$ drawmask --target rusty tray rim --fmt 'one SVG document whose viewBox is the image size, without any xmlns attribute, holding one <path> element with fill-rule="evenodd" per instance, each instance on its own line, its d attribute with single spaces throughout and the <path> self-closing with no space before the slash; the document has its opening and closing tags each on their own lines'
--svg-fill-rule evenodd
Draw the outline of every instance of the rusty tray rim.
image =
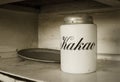
<svg viewBox="0 0 120 82">
<path fill-rule="evenodd" d="M 46 52 L 55 53 L 60 55 L 60 50 L 53 49 L 43 48 L 26 48 L 28 49 L 24 49 L 17 51 L 18 56 L 23 59 L 28 60 L 30 60 L 40 62 L 53 63 L 59 63 L 61 61 L 59 60 L 60 61 L 52 60 L 48 60 L 46 59 L 47 60 L 37 59 L 25 56 L 22 54 L 21 53 L 26 51 L 33 50 L 40 50 L 44 52 L 45 51 Z"/>
</svg>

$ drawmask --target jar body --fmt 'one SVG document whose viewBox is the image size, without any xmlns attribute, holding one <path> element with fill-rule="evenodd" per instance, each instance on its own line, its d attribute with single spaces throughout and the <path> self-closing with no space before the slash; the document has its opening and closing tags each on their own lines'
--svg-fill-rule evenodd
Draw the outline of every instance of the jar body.
<svg viewBox="0 0 120 82">
<path fill-rule="evenodd" d="M 97 51 L 97 28 L 95 24 L 69 24 L 65 25 L 61 25 L 60 29 L 61 35 L 61 70 L 68 73 L 88 73 L 96 71 L 96 67 Z"/>
</svg>

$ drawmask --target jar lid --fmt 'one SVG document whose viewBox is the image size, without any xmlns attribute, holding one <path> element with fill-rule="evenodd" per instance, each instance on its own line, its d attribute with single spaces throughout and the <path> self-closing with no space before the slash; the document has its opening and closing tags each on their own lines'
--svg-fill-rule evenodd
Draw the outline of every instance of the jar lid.
<svg viewBox="0 0 120 82">
<path fill-rule="evenodd" d="M 93 20 L 92 16 L 84 15 L 86 16 L 71 16 L 65 17 L 64 22 L 65 20 L 65 24 L 93 24 Z"/>
</svg>

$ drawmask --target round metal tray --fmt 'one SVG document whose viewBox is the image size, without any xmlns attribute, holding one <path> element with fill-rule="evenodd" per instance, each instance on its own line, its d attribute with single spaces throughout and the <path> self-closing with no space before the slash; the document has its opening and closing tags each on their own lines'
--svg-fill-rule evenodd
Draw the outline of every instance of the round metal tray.
<svg viewBox="0 0 120 82">
<path fill-rule="evenodd" d="M 38 61 L 47 62 L 60 62 L 60 52 L 61 51 L 52 49 L 38 48 L 30 48 L 28 49 L 24 49 L 20 50 L 17 52 L 19 57 L 30 60 Z"/>
</svg>

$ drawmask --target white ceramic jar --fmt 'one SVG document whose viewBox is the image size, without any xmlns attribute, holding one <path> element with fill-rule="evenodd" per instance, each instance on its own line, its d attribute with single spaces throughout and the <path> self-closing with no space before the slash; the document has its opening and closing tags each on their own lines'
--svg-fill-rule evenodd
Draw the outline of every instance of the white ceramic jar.
<svg viewBox="0 0 120 82">
<path fill-rule="evenodd" d="M 96 67 L 97 51 L 97 28 L 95 24 L 93 24 L 93 20 L 91 16 L 80 16 L 82 17 L 76 16 L 70 16 L 72 17 L 67 17 L 64 19 L 65 23 L 63 26 L 62 24 L 60 28 L 61 36 L 61 70 L 68 73 L 88 73 L 96 71 Z"/>
</svg>

